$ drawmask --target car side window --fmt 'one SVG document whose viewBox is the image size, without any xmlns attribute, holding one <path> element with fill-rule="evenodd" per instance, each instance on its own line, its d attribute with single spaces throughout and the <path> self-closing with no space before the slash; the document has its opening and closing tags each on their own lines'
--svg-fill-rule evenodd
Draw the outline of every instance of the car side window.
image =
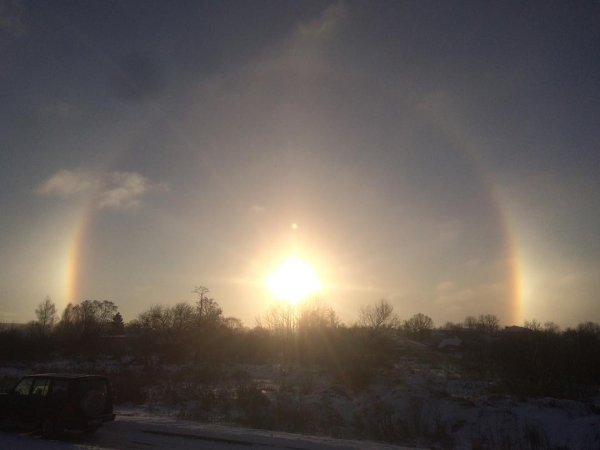
<svg viewBox="0 0 600 450">
<path fill-rule="evenodd" d="M 28 396 L 33 382 L 33 378 L 24 378 L 16 385 L 14 391 L 16 395 L 21 396 Z"/>
<path fill-rule="evenodd" d="M 69 384 L 68 380 L 60 379 L 53 379 L 52 393 L 51 395 L 54 400 L 65 400 L 68 396 L 68 392 Z"/>
<path fill-rule="evenodd" d="M 48 393 L 49 383 L 50 385 L 50 379 L 48 378 L 36 378 L 33 384 L 32 395 L 35 396 L 42 397 L 46 397 Z"/>
<path fill-rule="evenodd" d="M 91 390 L 97 391 L 104 396 L 108 395 L 107 394 L 107 385 L 106 380 L 102 379 L 84 379 L 79 381 L 78 386 L 78 391 L 80 395 L 84 395 L 87 392 Z"/>
</svg>

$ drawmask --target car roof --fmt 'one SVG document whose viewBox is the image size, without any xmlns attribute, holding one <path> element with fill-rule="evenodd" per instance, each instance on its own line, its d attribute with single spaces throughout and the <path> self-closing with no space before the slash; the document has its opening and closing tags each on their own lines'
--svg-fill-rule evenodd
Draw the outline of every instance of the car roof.
<svg viewBox="0 0 600 450">
<path fill-rule="evenodd" d="M 41 374 L 35 374 L 25 376 L 27 377 L 42 377 L 61 378 L 70 379 L 91 378 L 105 378 L 104 376 L 100 375 L 85 374 L 67 373 L 43 373 Z"/>
</svg>

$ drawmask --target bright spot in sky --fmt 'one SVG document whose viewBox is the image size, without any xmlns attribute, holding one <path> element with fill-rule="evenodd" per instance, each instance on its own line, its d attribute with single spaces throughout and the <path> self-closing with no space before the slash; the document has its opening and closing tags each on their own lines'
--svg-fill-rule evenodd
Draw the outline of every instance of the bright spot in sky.
<svg viewBox="0 0 600 450">
<path fill-rule="evenodd" d="M 322 285 L 317 275 L 311 266 L 303 261 L 296 258 L 290 258 L 285 261 L 267 278 L 266 283 L 270 291 L 275 298 L 295 304 L 317 291 L 322 287 Z"/>
</svg>

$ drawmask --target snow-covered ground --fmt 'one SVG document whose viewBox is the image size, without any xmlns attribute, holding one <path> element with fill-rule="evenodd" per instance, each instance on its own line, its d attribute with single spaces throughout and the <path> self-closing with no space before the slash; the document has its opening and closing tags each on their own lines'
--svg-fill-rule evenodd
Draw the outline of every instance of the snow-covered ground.
<svg viewBox="0 0 600 450">
<path fill-rule="evenodd" d="M 364 391 L 350 392 L 334 382 L 327 374 L 317 371 L 313 373 L 302 368 L 286 368 L 270 364 L 241 366 L 236 369 L 243 372 L 260 394 L 268 399 L 267 407 L 260 403 L 249 414 L 260 414 L 263 407 L 276 418 L 281 418 L 281 407 L 304 411 L 302 419 L 322 427 L 304 428 L 304 432 L 330 435 L 350 439 L 360 438 L 413 445 L 423 448 L 482 449 L 512 448 L 517 449 L 600 449 L 600 391 L 586 399 L 520 398 L 496 392 L 492 380 L 467 377 L 453 366 L 450 359 L 444 359 L 433 364 L 424 357 L 400 359 L 390 370 L 384 372 Z M 235 427 L 228 424 L 251 423 L 245 415 L 241 422 L 230 379 L 206 385 L 186 377 L 195 369 L 183 366 L 161 366 L 160 383 L 146 389 L 144 402 L 130 407 L 119 404 L 116 409 L 117 421 L 106 426 L 90 439 L 73 436 L 65 441 L 45 441 L 38 437 L 16 433 L 0 433 L 0 449 L 54 449 L 81 448 L 85 449 L 198 448 L 226 449 L 234 448 L 349 449 L 402 448 L 365 441 L 345 440 Z M 0 381 L 14 379 L 26 373 L 57 370 L 110 373 L 116 380 L 119 367 L 102 363 L 86 366 L 65 362 L 51 367 L 0 367 Z M 203 403 L 201 394 L 218 392 L 231 395 L 228 413 L 221 413 L 214 404 L 219 396 L 210 397 L 214 402 Z M 128 368 L 133 378 L 145 374 L 144 369 Z M 328 428 L 322 423 L 329 420 Z"/>
<path fill-rule="evenodd" d="M 32 433 L 0 431 L 0 449 L 29 450 L 58 450 L 77 449 L 98 450 L 121 449 L 155 449 L 200 450 L 204 449 L 225 450 L 250 449 L 329 450 L 389 450 L 407 448 L 364 441 L 340 440 L 321 437 L 240 428 L 183 421 L 167 417 L 140 415 L 130 411 L 123 411 L 113 423 L 109 423 L 97 431 L 93 437 L 86 437 L 75 433 L 67 435 L 60 440 L 46 440 Z"/>
</svg>

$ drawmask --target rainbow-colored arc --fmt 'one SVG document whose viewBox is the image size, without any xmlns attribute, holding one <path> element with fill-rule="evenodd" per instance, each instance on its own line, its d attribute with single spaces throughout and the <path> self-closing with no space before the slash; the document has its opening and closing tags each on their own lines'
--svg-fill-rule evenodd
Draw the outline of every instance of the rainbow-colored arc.
<svg viewBox="0 0 600 450">
<path fill-rule="evenodd" d="M 513 324 L 522 323 L 523 313 L 522 271 L 514 227 L 511 222 L 508 206 L 500 191 L 493 182 L 493 177 L 480 161 L 478 148 L 471 141 L 468 136 L 457 123 L 450 120 L 450 116 L 444 113 L 438 108 L 422 108 L 418 110 L 427 121 L 435 126 L 447 136 L 452 147 L 471 164 L 479 175 L 480 181 L 486 190 L 490 202 L 494 207 L 502 233 L 502 237 L 508 259 L 507 268 L 510 295 L 508 307 L 509 311 L 509 319 Z M 92 197 L 83 208 L 75 227 L 68 251 L 68 255 L 65 272 L 65 291 L 64 295 L 66 302 L 75 303 L 81 300 L 81 290 L 83 285 L 84 271 L 83 262 L 86 243 L 89 237 L 95 212 L 95 205 Z"/>
<path fill-rule="evenodd" d="M 67 304 L 70 303 L 75 304 L 82 300 L 80 296 L 81 281 L 83 268 L 83 261 L 85 245 L 91 228 L 94 212 L 93 202 L 91 200 L 81 214 L 75 228 L 68 252 L 67 265 L 65 272 L 65 300 Z"/>
<path fill-rule="evenodd" d="M 509 319 L 513 325 L 522 323 L 523 317 L 524 302 L 522 284 L 522 271 L 517 242 L 515 237 L 516 233 L 512 224 L 507 203 L 493 181 L 493 177 L 481 161 L 480 150 L 472 141 L 464 130 L 456 121 L 452 120 L 452 115 L 438 108 L 428 108 L 419 109 L 424 116 L 449 138 L 452 148 L 456 149 L 474 167 L 482 185 L 487 191 L 487 195 L 498 219 L 507 256 L 507 271 L 509 275 L 508 286 L 510 294 L 509 303 Z"/>
</svg>

